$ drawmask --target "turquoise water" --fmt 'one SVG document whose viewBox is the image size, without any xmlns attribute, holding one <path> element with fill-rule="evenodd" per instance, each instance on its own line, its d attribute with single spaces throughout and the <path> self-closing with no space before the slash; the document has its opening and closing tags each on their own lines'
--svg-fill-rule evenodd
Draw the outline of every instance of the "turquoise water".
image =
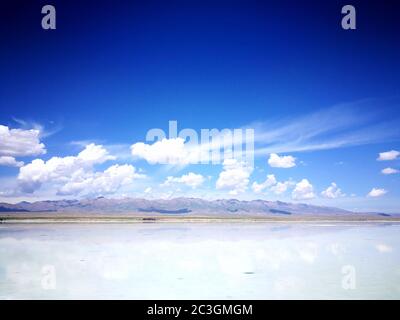
<svg viewBox="0 0 400 320">
<path fill-rule="evenodd" d="M 252 223 L 212 224 L 182 223 L 176 224 L 164 223 L 137 224 L 0 225 L 0 299 L 204 299 L 363 299 L 400 299 L 400 224 L 298 223 Z"/>
</svg>

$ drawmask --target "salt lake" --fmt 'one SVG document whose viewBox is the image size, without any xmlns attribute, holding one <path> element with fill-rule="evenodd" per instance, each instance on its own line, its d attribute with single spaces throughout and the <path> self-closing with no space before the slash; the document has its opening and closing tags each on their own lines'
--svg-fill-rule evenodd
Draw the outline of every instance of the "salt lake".
<svg viewBox="0 0 400 320">
<path fill-rule="evenodd" d="M 0 224 L 0 299 L 400 299 L 400 223 L 293 223 L 147 223 L 125 224 Z"/>
</svg>

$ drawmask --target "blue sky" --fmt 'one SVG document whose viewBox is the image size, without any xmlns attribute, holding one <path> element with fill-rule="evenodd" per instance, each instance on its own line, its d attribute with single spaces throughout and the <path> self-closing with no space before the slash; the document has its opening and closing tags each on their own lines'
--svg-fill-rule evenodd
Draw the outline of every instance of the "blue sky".
<svg viewBox="0 0 400 320">
<path fill-rule="evenodd" d="M 57 30 L 45 31 L 40 27 L 42 1 L 18 1 L 11 4 L 1 4 L 1 22 L 0 125 L 5 127 L 0 150 L 4 165 L 0 165 L 0 201 L 11 202 L 25 200 L 90 197 L 99 195 L 156 197 L 195 196 L 210 198 L 226 197 L 298 201 L 361 210 L 378 210 L 400 212 L 399 170 L 400 158 L 394 153 L 382 155 L 386 160 L 378 161 L 379 153 L 400 150 L 400 87 L 399 5 L 391 1 L 352 2 L 357 11 L 357 30 L 343 30 L 340 26 L 342 1 L 154 1 L 84 2 L 78 6 L 67 1 L 52 1 L 57 11 Z M 256 138 L 254 167 L 239 162 L 233 165 L 179 165 L 151 164 L 144 154 L 133 156 L 130 147 L 137 143 L 153 144 L 145 141 L 146 133 L 154 127 L 167 131 L 170 120 L 177 120 L 179 128 L 206 129 L 254 128 Z M 91 144 L 95 159 L 77 155 Z M 277 154 L 281 162 L 278 166 L 269 164 L 270 154 Z M 277 185 L 288 188 L 284 192 L 276 194 Z M 34 159 L 43 159 L 43 164 L 30 165 Z M 393 174 L 382 174 L 384 168 L 392 168 Z M 322 194 L 333 182 L 338 186 Z M 273 179 L 263 185 L 269 175 L 275 175 Z M 45 163 L 53 157 L 60 157 L 57 161 Z M 158 156 L 164 151 L 153 148 Z M 292 167 L 281 167 L 291 161 Z M 13 154 L 8 146 L 13 145 Z"/>
</svg>

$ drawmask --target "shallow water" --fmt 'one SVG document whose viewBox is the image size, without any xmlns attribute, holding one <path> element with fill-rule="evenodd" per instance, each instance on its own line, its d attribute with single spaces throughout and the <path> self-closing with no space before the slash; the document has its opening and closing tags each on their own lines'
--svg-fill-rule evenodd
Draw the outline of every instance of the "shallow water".
<svg viewBox="0 0 400 320">
<path fill-rule="evenodd" d="M 146 224 L 96 224 L 0 225 L 0 299 L 74 299 L 256 299 L 336 299 L 400 299 L 400 224 L 255 223 L 208 224 L 190 223 L 150 223 Z"/>
</svg>

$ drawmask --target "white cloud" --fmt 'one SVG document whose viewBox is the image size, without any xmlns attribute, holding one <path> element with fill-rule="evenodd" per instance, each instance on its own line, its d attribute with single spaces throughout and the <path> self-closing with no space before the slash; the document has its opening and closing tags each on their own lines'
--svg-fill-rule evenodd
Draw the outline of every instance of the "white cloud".
<svg viewBox="0 0 400 320">
<path fill-rule="evenodd" d="M 252 184 L 252 188 L 255 193 L 260 193 L 266 189 L 276 184 L 278 182 L 273 174 L 269 174 L 271 175 L 267 175 L 267 177 L 265 181 L 259 184 L 260 183 L 255 182 Z"/>
<path fill-rule="evenodd" d="M 296 166 L 295 160 L 297 160 L 292 156 L 279 156 L 279 155 L 275 153 L 271 153 L 269 159 L 268 158 L 268 163 L 271 167 L 286 168 L 290 168 Z"/>
<path fill-rule="evenodd" d="M 272 122 L 258 123 L 254 123 L 247 126 L 255 129 L 255 155 L 266 155 L 272 153 L 280 154 L 285 153 L 332 149 L 350 146 L 363 145 L 382 142 L 399 138 L 399 119 L 392 119 L 388 121 L 379 121 L 378 112 L 374 106 L 378 104 L 384 104 L 396 107 L 399 103 L 399 99 L 366 99 L 334 106 L 330 108 L 325 108 L 310 114 L 306 114 L 299 117 L 279 119 Z M 366 113 L 365 110 L 371 110 Z"/>
<path fill-rule="evenodd" d="M 385 189 L 381 188 L 373 188 L 368 194 L 367 196 L 370 197 L 378 197 L 382 196 L 388 192 Z"/>
<path fill-rule="evenodd" d="M 381 172 L 382 174 L 387 175 L 399 173 L 400 171 L 396 169 L 388 167 L 389 168 L 384 168 Z"/>
<path fill-rule="evenodd" d="M 20 161 L 17 161 L 14 157 L 8 156 L 0 156 L 0 166 L 7 166 L 20 167 L 24 165 L 24 162 Z"/>
<path fill-rule="evenodd" d="M 278 182 L 273 174 L 269 174 L 271 175 L 267 175 L 267 177 L 265 181 L 261 183 L 254 182 L 252 185 L 252 190 L 256 193 L 260 193 L 264 191 L 270 191 L 276 194 L 276 195 L 280 195 L 284 193 L 288 190 L 288 188 L 294 185 L 295 184 L 292 180 L 282 182 Z"/>
<path fill-rule="evenodd" d="M 306 179 L 302 179 L 301 181 L 297 183 L 292 193 L 292 198 L 296 200 L 305 200 L 314 198 L 315 196 L 312 184 Z"/>
<path fill-rule="evenodd" d="M 219 177 L 216 183 L 216 189 L 222 189 L 229 190 L 229 194 L 236 195 L 246 191 L 249 181 L 250 174 L 252 173 L 253 169 L 245 164 L 234 159 L 225 159 L 223 163 L 223 171 L 219 175 Z"/>
<path fill-rule="evenodd" d="M 276 194 L 276 195 L 280 195 L 286 192 L 290 186 L 294 185 L 294 182 L 290 181 L 286 181 L 284 182 L 279 182 L 275 185 L 270 188 L 270 190 Z"/>
<path fill-rule="evenodd" d="M 46 161 L 39 159 L 32 160 L 32 162 L 21 167 L 19 173 L 17 180 L 22 191 L 29 193 L 31 193 L 40 188 L 43 183 L 51 182 L 52 183 L 65 184 L 74 181 L 82 181 L 92 175 L 93 167 L 96 164 L 101 164 L 108 160 L 114 160 L 113 156 L 109 155 L 107 150 L 100 145 L 90 144 L 76 156 L 58 157 L 53 157 Z"/>
<path fill-rule="evenodd" d="M 383 243 L 379 244 L 378 243 L 375 247 L 379 252 L 384 253 L 392 252 L 393 250 L 393 248 L 392 247 L 387 245 Z"/>
<path fill-rule="evenodd" d="M 333 199 L 335 199 L 344 195 L 341 190 L 336 184 L 337 183 L 332 182 L 330 186 L 325 190 L 321 192 L 321 195 L 326 198 Z"/>
<path fill-rule="evenodd" d="M 69 181 L 60 188 L 57 193 L 60 195 L 76 195 L 80 194 L 91 195 L 99 195 L 115 193 L 121 187 L 132 183 L 134 179 L 143 177 L 143 175 L 136 173 L 136 169 L 131 165 L 120 165 L 116 164 L 116 165 L 111 166 L 103 172 L 92 172 L 76 178 L 70 181 Z"/>
<path fill-rule="evenodd" d="M 390 151 L 379 153 L 379 157 L 376 159 L 379 161 L 386 161 L 393 160 L 397 159 L 400 155 L 400 152 L 395 150 L 392 150 Z"/>
<path fill-rule="evenodd" d="M 205 179 L 202 175 L 193 173 L 194 172 L 189 172 L 189 173 L 180 177 L 176 177 L 168 176 L 166 180 L 161 186 L 169 186 L 175 183 L 181 183 L 186 185 L 194 189 L 201 185 L 205 180 Z"/>
<path fill-rule="evenodd" d="M 186 165 L 190 163 L 194 163 L 198 157 L 198 150 L 194 148 L 189 148 L 189 146 L 184 143 L 184 139 L 178 137 L 178 138 L 167 139 L 165 138 L 152 144 L 153 145 L 142 143 L 143 142 L 136 143 L 131 146 L 131 154 L 135 157 L 144 159 L 151 164 L 163 164 L 182 165 Z"/>
<path fill-rule="evenodd" d="M 152 188 L 151 187 L 147 187 L 144 191 L 144 193 L 147 193 L 145 194 L 150 193 L 152 192 Z"/>
<path fill-rule="evenodd" d="M 108 160 L 115 160 L 115 156 L 109 155 L 108 151 L 101 145 L 97 145 L 93 143 L 92 143 L 88 145 L 87 145 L 84 150 L 83 150 L 78 154 L 77 159 L 80 160 L 84 161 L 86 163 L 91 164 L 102 163 Z"/>
<path fill-rule="evenodd" d="M 23 129 L 9 129 L 9 127 L 0 124 L 0 156 L 10 156 L 14 157 L 23 156 L 30 156 L 43 154 L 47 153 L 44 144 L 40 142 L 40 131 L 36 129 L 25 130 Z"/>
</svg>

